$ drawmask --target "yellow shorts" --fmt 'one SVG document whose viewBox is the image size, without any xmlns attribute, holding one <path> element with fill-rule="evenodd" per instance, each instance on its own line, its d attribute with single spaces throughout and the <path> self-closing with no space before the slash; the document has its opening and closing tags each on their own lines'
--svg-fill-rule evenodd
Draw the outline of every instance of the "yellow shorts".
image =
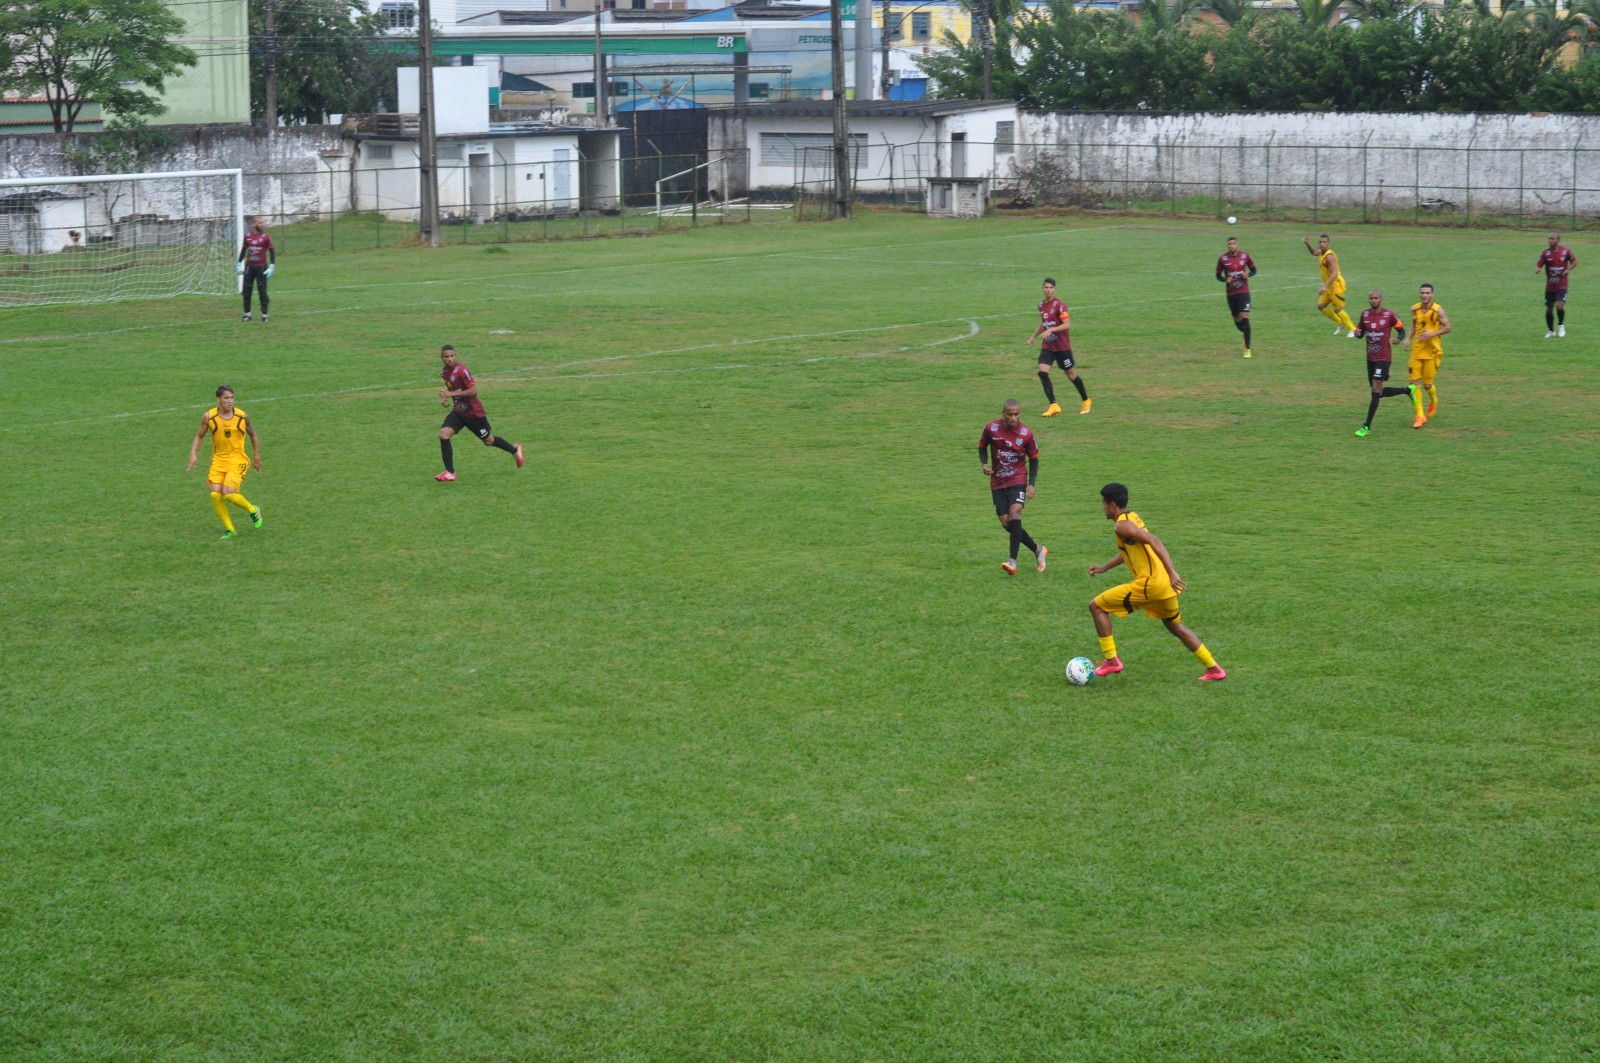
<svg viewBox="0 0 1600 1063">
<path fill-rule="evenodd" d="M 242 484 L 243 479 L 249 470 L 249 461 L 242 458 L 223 462 L 213 462 L 209 468 L 207 476 L 207 484 L 223 484 L 229 493 L 236 492 Z"/>
<path fill-rule="evenodd" d="M 1145 582 L 1141 580 L 1113 587 L 1096 596 L 1094 602 L 1101 609 L 1113 615 L 1124 617 L 1139 609 L 1143 609 L 1147 615 L 1155 619 L 1176 621 L 1180 619 L 1179 597 L 1175 594 L 1159 598 L 1147 598 Z"/>
<path fill-rule="evenodd" d="M 1325 302 L 1328 307 L 1336 311 L 1342 310 L 1346 307 L 1347 292 L 1345 288 L 1341 286 L 1337 290 L 1330 288 L 1324 295 Z"/>
<path fill-rule="evenodd" d="M 1434 383 L 1442 356 L 1442 350 L 1435 348 L 1412 348 L 1408 363 L 1408 373 L 1411 380 L 1421 380 L 1426 386 Z"/>
</svg>

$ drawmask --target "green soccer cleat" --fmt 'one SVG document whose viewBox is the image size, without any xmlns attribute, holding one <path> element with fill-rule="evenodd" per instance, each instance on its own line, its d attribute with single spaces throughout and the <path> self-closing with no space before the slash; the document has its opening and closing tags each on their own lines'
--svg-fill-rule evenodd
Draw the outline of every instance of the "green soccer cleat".
<svg viewBox="0 0 1600 1063">
<path fill-rule="evenodd" d="M 253 527 L 259 530 L 263 525 L 263 518 L 260 506 L 251 511 L 250 516 Z"/>
<path fill-rule="evenodd" d="M 230 530 L 221 534 L 220 539 L 223 540 L 228 540 L 234 538 L 236 533 Z"/>
<path fill-rule="evenodd" d="M 1354 434 L 1357 437 L 1366 437 L 1370 431 L 1370 426 L 1363 425 L 1362 427 L 1358 428 Z"/>
</svg>

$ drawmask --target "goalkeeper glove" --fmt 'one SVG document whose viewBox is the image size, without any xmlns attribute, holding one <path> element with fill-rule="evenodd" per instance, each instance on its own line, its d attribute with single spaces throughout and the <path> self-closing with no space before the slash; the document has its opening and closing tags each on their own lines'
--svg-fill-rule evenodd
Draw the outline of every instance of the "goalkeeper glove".
<svg viewBox="0 0 1600 1063">
<path fill-rule="evenodd" d="M 264 275 L 268 278 L 273 276 L 275 268 L 275 264 L 269 264 L 266 269 Z"/>
<path fill-rule="evenodd" d="M 242 262 L 236 262 L 236 275 L 242 275 L 244 271 L 244 266 Z"/>
</svg>

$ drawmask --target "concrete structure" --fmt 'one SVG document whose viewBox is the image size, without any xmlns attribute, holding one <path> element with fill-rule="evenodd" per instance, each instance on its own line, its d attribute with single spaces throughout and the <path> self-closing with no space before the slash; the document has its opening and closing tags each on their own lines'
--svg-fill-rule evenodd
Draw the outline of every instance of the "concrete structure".
<svg viewBox="0 0 1600 1063">
<path fill-rule="evenodd" d="M 583 209 L 614 210 L 620 202 L 619 130 L 575 125 L 496 127 L 490 123 L 490 68 L 480 66 L 434 67 L 435 130 L 437 138 L 439 207 L 442 218 L 481 221 L 497 216 L 544 217 L 571 214 Z M 417 133 L 397 131 L 386 133 L 358 133 L 355 137 L 351 193 L 356 210 L 376 210 L 395 220 L 416 220 L 420 209 L 419 146 Z M 400 118 L 415 115 L 419 95 L 418 67 L 407 67 L 397 71 Z"/>
<path fill-rule="evenodd" d="M 1010 176 L 1017 177 L 1046 156 L 1075 183 L 1136 197 L 1213 196 L 1236 203 L 1357 209 L 1381 214 L 1384 209 L 1594 216 L 1600 213 L 1600 115 L 1502 114 L 1481 115 L 1296 113 L 1126 114 L 1053 112 L 1024 114 Z"/>
<path fill-rule="evenodd" d="M 185 20 L 185 31 L 172 41 L 196 52 L 198 66 L 182 68 L 167 79 L 160 97 L 169 110 L 151 120 L 151 125 L 224 124 L 247 124 L 251 121 L 248 14 L 245 0 L 173 0 L 170 5 L 172 12 Z"/>
<path fill-rule="evenodd" d="M 1016 105 L 1008 101 L 874 101 L 849 103 L 848 117 L 856 155 L 857 193 L 912 193 L 921 198 L 924 179 L 931 177 L 991 177 L 1008 172 L 1010 134 L 1019 119 Z M 832 181 L 832 137 L 831 102 L 796 101 L 713 110 L 709 118 L 708 153 L 749 160 L 742 172 L 730 172 L 727 195 L 786 193 L 800 185 Z"/>
</svg>

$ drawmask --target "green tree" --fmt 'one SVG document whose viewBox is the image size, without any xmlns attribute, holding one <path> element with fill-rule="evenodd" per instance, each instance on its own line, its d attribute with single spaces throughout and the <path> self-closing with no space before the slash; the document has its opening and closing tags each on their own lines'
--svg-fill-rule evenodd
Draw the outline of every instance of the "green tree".
<svg viewBox="0 0 1600 1063">
<path fill-rule="evenodd" d="M 0 77 L 0 88 L 46 97 L 56 132 L 71 132 L 87 101 L 98 101 L 104 112 L 134 123 L 166 112 L 158 97 L 168 76 L 197 62 L 194 52 L 169 40 L 183 31 L 185 23 L 160 0 L 7 0 L 2 27 L 12 60 Z"/>
<path fill-rule="evenodd" d="M 265 113 L 269 49 L 276 66 L 279 118 L 320 123 L 328 113 L 360 113 L 381 110 L 380 101 L 392 107 L 396 92 L 395 72 L 398 67 L 417 60 L 402 47 L 407 41 L 385 35 L 386 23 L 358 0 L 275 0 L 275 40 L 265 40 L 265 11 L 268 0 L 249 0 L 249 18 L 252 43 L 251 86 L 252 114 L 258 118 Z"/>
<path fill-rule="evenodd" d="M 1566 68 L 1554 68 L 1541 79 L 1529 96 L 1529 106 L 1535 110 L 1570 113 L 1600 113 L 1600 51 L 1590 51 L 1576 63 Z"/>
<path fill-rule="evenodd" d="M 1468 6 L 1425 11 L 1421 19 L 1427 76 L 1415 108 L 1425 111 L 1458 112 L 1500 112 L 1526 109 L 1528 97 L 1554 66 L 1554 53 L 1545 38 L 1529 32 L 1524 21 L 1515 17 L 1499 18 L 1481 15 Z"/>
</svg>

